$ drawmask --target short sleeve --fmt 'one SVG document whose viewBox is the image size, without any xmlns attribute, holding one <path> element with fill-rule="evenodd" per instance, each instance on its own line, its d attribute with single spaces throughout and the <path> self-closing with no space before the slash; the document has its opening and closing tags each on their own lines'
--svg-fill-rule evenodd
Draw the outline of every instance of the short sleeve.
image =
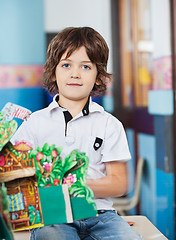
<svg viewBox="0 0 176 240">
<path fill-rule="evenodd" d="M 102 160 L 103 162 L 114 161 L 126 161 L 132 158 L 130 154 L 127 140 L 125 131 L 122 124 L 118 119 L 111 115 L 110 115 L 109 119 L 108 117 L 105 133 L 105 135 L 104 142 L 102 152 Z"/>
<path fill-rule="evenodd" d="M 37 147 L 37 145 L 35 137 L 35 133 L 37 128 L 35 126 L 35 117 L 33 117 L 32 115 L 26 120 L 24 120 L 24 121 L 17 130 L 13 137 L 12 137 L 11 141 L 14 145 L 16 141 L 26 141 L 31 143 L 34 149 L 36 145 Z"/>
</svg>

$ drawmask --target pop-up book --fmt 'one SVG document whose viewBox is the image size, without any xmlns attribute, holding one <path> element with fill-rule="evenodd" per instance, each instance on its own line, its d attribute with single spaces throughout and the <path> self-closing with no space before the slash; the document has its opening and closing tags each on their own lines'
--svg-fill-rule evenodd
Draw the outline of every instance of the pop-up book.
<svg viewBox="0 0 176 240">
<path fill-rule="evenodd" d="M 14 145 L 9 141 L 17 128 L 17 124 L 15 120 L 12 120 L 12 115 L 24 119 L 28 116 L 30 112 L 23 108 L 21 111 L 19 106 L 16 105 L 12 112 L 13 104 L 8 103 L 4 111 L 0 113 L 0 183 L 4 183 L 7 190 L 7 196 L 9 204 L 9 210 L 10 220 L 13 230 L 20 230 L 45 226 L 46 225 L 64 223 L 70 223 L 76 220 L 96 216 L 97 213 L 92 190 L 88 187 L 85 181 L 89 160 L 85 153 L 82 153 L 78 150 L 73 150 L 67 157 L 61 157 L 62 147 L 50 146 L 46 143 L 42 146 L 38 146 L 37 150 L 33 150 L 30 143 L 22 140 Z M 15 109 L 24 114 L 16 114 Z M 11 111 L 11 116 L 7 115 Z"/>
<path fill-rule="evenodd" d="M 1 185 L 0 183 L 0 239 L 3 240 L 1 239 L 9 240 L 13 240 L 13 236 L 12 227 L 10 222 L 9 211 L 9 205 L 7 195 L 7 189 L 4 184 L 3 182 Z"/>
</svg>

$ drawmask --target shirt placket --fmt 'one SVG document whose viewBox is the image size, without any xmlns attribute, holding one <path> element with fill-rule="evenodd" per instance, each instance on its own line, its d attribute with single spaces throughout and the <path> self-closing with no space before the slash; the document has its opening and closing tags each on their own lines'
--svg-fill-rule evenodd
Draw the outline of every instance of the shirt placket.
<svg viewBox="0 0 176 240">
<path fill-rule="evenodd" d="M 73 134 L 72 123 L 72 121 L 69 121 L 67 124 L 66 133 L 65 140 L 66 138 L 66 143 L 69 144 L 73 144 L 75 142 L 75 138 Z"/>
</svg>

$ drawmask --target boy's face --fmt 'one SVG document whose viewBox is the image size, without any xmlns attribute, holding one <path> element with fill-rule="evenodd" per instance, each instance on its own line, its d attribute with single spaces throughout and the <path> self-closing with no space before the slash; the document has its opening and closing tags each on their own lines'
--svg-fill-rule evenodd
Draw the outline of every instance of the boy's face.
<svg viewBox="0 0 176 240">
<path fill-rule="evenodd" d="M 85 47 L 81 47 L 73 52 L 70 57 L 66 58 L 67 52 L 67 51 L 63 54 L 56 68 L 56 80 L 59 92 L 59 102 L 62 98 L 62 102 L 64 100 L 83 101 L 82 100 L 88 101 L 87 100 L 94 85 L 97 80 L 97 69 L 96 64 L 93 64 L 90 60 L 86 52 Z"/>
</svg>

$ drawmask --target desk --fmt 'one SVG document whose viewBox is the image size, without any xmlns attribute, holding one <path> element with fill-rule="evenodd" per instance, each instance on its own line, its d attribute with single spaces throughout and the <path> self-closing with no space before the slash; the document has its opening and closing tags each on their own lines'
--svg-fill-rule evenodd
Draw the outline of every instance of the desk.
<svg viewBox="0 0 176 240">
<path fill-rule="evenodd" d="M 137 216 L 122 216 L 123 219 L 128 222 L 135 222 L 133 226 L 132 226 L 135 231 L 142 235 L 144 240 L 150 240 L 148 239 L 157 240 L 167 240 L 167 238 L 151 223 L 147 217 L 139 215 L 135 215 Z"/>
<path fill-rule="evenodd" d="M 16 228 L 19 224 L 21 226 L 22 225 L 27 227 L 30 226 L 29 222 L 30 218 L 28 217 L 26 218 L 20 218 L 15 220 L 11 220 L 11 222 L 13 229 L 17 229 Z"/>
</svg>

